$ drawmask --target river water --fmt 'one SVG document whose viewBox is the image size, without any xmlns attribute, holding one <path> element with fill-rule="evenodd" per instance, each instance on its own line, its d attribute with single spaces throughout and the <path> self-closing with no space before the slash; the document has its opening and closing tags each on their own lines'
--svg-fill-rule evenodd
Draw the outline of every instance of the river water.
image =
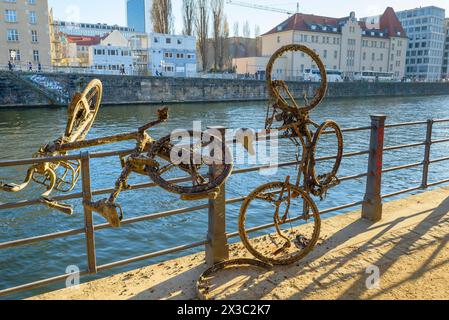
<svg viewBox="0 0 449 320">
<path fill-rule="evenodd" d="M 203 240 L 207 231 L 207 210 L 152 221 L 142 222 L 115 230 L 103 230 L 96 233 L 97 263 L 100 265 L 156 251 Z M 344 128 L 370 125 L 370 114 L 387 114 L 389 123 L 425 120 L 432 118 L 449 118 L 449 96 L 430 97 L 377 98 L 328 100 L 313 111 L 310 118 L 320 123 L 328 119 L 334 119 Z M 76 265 L 82 270 L 86 268 L 85 240 L 83 234 L 66 238 L 0 251 L 0 289 L 18 285 L 66 273 L 67 266 Z M 66 112 L 64 108 L 49 108 L 28 109 L 0 109 L 0 160 L 28 158 L 45 142 L 54 140 L 65 128 Z M 170 120 L 167 124 L 150 130 L 155 137 L 163 137 L 175 128 L 192 129 L 192 120 L 201 120 L 204 127 L 211 125 L 222 125 L 228 128 L 263 128 L 266 111 L 266 102 L 246 102 L 242 103 L 178 104 L 170 106 Z M 0 242 L 4 242 L 54 232 L 83 227 L 83 213 L 78 201 L 72 201 L 76 212 L 71 218 L 41 206 L 0 211 Z M 96 137 L 131 131 L 154 118 L 156 106 L 103 106 L 88 137 Z M 184 207 L 199 205 L 205 202 L 183 202 L 175 195 L 169 194 L 158 187 L 152 189 L 122 193 L 119 200 L 125 210 L 126 218 Z M 232 198 L 244 196 L 264 182 L 283 180 L 287 174 L 294 175 L 295 167 L 280 170 L 275 176 L 264 176 L 257 172 L 231 177 L 227 185 L 227 195 Z M 344 183 L 332 190 L 324 201 L 317 201 L 320 210 L 362 200 L 365 189 L 365 178 Z M 91 168 L 94 189 L 112 187 L 121 170 L 117 158 L 92 159 Z M 385 174 L 383 180 L 383 193 L 390 193 L 421 184 L 422 168 L 414 168 Z M 425 125 L 386 129 L 386 146 L 424 141 L 426 129 Z M 385 168 L 423 160 L 424 147 L 410 149 L 388 152 L 385 156 Z M 367 155 L 344 159 L 339 176 L 346 176 L 367 172 Z M 367 150 L 369 143 L 369 131 L 345 134 L 345 152 Z M 0 202 L 4 203 L 34 198 L 42 192 L 42 188 L 33 184 L 21 194 L 0 193 Z M 0 168 L 0 180 L 19 182 L 24 176 L 26 167 Z M 227 207 L 227 232 L 236 232 L 240 202 Z M 449 177 L 449 164 L 444 162 L 431 166 L 430 182 Z M 289 141 L 280 141 L 279 161 L 291 161 L 295 159 L 296 151 Z M 105 276 L 120 271 L 128 270 L 177 256 L 170 256 L 138 263 L 98 275 Z M 449 124 L 435 124 L 433 139 L 449 138 Z M 439 144 L 432 147 L 432 158 L 448 156 L 449 144 Z M 56 285 L 13 297 L 21 297 L 61 287 Z M 132 176 L 131 183 L 147 182 L 149 178 Z M 330 150 L 332 141 L 323 143 L 323 156 Z M 118 144 L 118 148 L 132 148 L 132 142 Z M 91 150 L 111 150 L 112 146 L 103 146 Z M 261 223 L 270 221 L 261 212 Z M 104 223 L 102 219 L 95 214 L 95 223 Z M 184 255 L 203 249 L 199 248 L 180 254 Z M 248 164 L 238 164 L 238 168 L 248 167 Z M 74 192 L 81 190 L 79 184 Z M 341 214 L 346 211 L 341 211 L 332 214 Z"/>
</svg>

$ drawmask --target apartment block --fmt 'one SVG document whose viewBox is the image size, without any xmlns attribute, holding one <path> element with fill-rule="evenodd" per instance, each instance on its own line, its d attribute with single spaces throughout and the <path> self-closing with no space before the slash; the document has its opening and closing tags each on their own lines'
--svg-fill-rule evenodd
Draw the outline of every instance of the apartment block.
<svg viewBox="0 0 449 320">
<path fill-rule="evenodd" d="M 111 25 L 99 23 L 72 22 L 68 21 L 57 21 L 57 20 L 53 22 L 53 27 L 56 32 L 60 32 L 66 34 L 82 36 L 98 36 L 102 37 L 109 34 L 114 31 L 119 31 L 128 39 L 130 39 L 137 35 L 141 35 L 141 32 L 136 32 L 134 28 L 127 27 L 115 25 Z"/>
<path fill-rule="evenodd" d="M 318 53 L 327 68 L 341 71 L 345 77 L 353 78 L 355 74 L 366 70 L 393 74 L 396 79 L 401 79 L 405 73 L 405 61 L 407 46 L 407 37 L 392 7 L 388 7 L 382 15 L 371 19 L 358 20 L 354 12 L 343 18 L 336 18 L 299 13 L 295 14 L 262 36 L 262 57 L 269 57 L 282 46 L 293 43 L 306 45 Z M 286 54 L 286 59 L 274 69 L 274 76 L 280 79 L 300 80 L 305 69 L 316 68 L 312 60 L 301 53 Z M 246 58 L 246 65 L 257 63 L 256 58 L 251 61 Z M 265 66 L 253 66 L 251 70 L 263 70 Z M 240 65 L 245 66 L 245 63 L 241 64 L 234 58 L 236 68 Z M 249 68 L 243 70 L 237 70 L 238 73 L 246 73 Z"/>
<path fill-rule="evenodd" d="M 449 79 L 449 18 L 446 18 L 444 24 L 445 30 L 444 28 L 445 34 L 445 41 L 443 58 L 442 77 L 444 79 Z"/>
<path fill-rule="evenodd" d="M 27 68 L 30 61 L 36 70 L 39 63 L 44 67 L 51 67 L 50 50 L 49 21 L 48 4 L 47 0 L 0 0 L 0 65 L 7 65 L 9 60 L 19 68 Z"/>
<path fill-rule="evenodd" d="M 446 40 L 444 18 L 445 20 L 445 10 L 434 6 L 430 6 L 397 12 L 397 14 L 409 38 L 406 62 L 406 75 L 411 78 L 422 81 L 433 81 L 441 79 L 441 75 L 443 67 L 443 59 L 445 40 Z"/>
<path fill-rule="evenodd" d="M 196 57 L 196 39 L 194 36 L 176 35 L 172 35 L 155 33 L 151 33 L 148 38 L 149 54 L 149 67 L 152 75 L 174 76 L 191 77 L 196 75 L 197 66 Z"/>
</svg>

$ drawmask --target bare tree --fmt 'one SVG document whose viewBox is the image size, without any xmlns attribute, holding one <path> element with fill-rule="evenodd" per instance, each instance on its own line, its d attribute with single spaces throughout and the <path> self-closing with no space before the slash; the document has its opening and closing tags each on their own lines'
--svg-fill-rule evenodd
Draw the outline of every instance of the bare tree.
<svg viewBox="0 0 449 320">
<path fill-rule="evenodd" d="M 251 31 L 250 26 L 248 21 L 246 21 L 243 27 L 243 37 L 248 38 L 250 38 L 251 35 Z"/>
<path fill-rule="evenodd" d="M 171 0 L 154 0 L 151 13 L 153 24 L 153 31 L 157 33 L 171 34 L 173 30 L 173 22 L 172 5 Z"/>
<path fill-rule="evenodd" d="M 233 27 L 234 37 L 239 37 L 240 32 L 239 27 L 239 23 L 237 22 L 235 22 Z"/>
<path fill-rule="evenodd" d="M 255 25 L 254 34 L 255 34 L 255 38 L 259 37 L 261 33 L 260 31 L 260 27 L 259 25 Z"/>
<path fill-rule="evenodd" d="M 228 45 L 229 41 L 229 26 L 226 15 L 225 17 L 224 15 L 222 30 L 222 35 L 220 40 L 221 44 L 221 54 L 219 60 L 219 66 L 222 71 L 224 67 L 224 66 L 228 64 L 229 56 L 229 49 Z"/>
<path fill-rule="evenodd" d="M 198 47 L 201 57 L 202 66 L 202 70 L 205 71 L 207 67 L 207 40 L 209 31 L 208 26 L 209 28 L 209 15 L 208 0 L 197 0 L 197 12 L 196 16 L 195 23 L 197 38 L 197 43 Z"/>
<path fill-rule="evenodd" d="M 185 35 L 192 36 L 194 31 L 194 24 L 195 22 L 197 1 L 195 0 L 183 0 L 182 8 L 183 12 L 183 23 L 184 25 L 183 30 L 183 34 Z"/>
<path fill-rule="evenodd" d="M 213 22 L 213 36 L 214 58 L 214 69 L 217 70 L 220 63 L 219 62 L 220 56 L 222 56 L 222 49 L 221 44 L 222 44 L 221 40 L 223 24 L 223 18 L 224 4 L 223 0 L 211 0 L 211 10 Z"/>
</svg>

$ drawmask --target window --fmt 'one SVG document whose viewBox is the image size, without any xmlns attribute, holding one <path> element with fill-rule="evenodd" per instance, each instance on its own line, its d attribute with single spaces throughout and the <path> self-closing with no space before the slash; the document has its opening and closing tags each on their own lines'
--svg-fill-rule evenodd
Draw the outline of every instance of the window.
<svg viewBox="0 0 449 320">
<path fill-rule="evenodd" d="M 13 23 L 17 22 L 17 14 L 16 10 L 5 10 L 5 21 L 8 22 Z"/>
<path fill-rule="evenodd" d="M 39 62 L 39 51 L 37 50 L 33 50 L 33 58 L 34 62 Z"/>
<path fill-rule="evenodd" d="M 29 23 L 34 24 L 38 23 L 37 22 L 37 19 L 36 12 L 34 11 L 30 11 L 29 14 Z"/>
<path fill-rule="evenodd" d="M 180 45 L 182 44 L 182 40 L 181 39 L 177 39 L 177 44 Z"/>
<path fill-rule="evenodd" d="M 29 0 L 27 1 L 29 5 L 35 5 L 36 4 L 35 0 Z"/>
<path fill-rule="evenodd" d="M 324 50 L 323 55 L 324 58 L 327 58 L 327 50 Z"/>
<path fill-rule="evenodd" d="M 158 43 L 159 42 L 159 38 L 157 37 L 155 37 L 154 40 L 155 43 Z"/>
<path fill-rule="evenodd" d="M 17 29 L 8 29 L 7 32 L 7 40 L 10 41 L 19 41 L 19 34 Z"/>
<path fill-rule="evenodd" d="M 37 31 L 36 30 L 32 30 L 31 33 L 31 38 L 33 43 L 37 43 L 38 41 Z"/>
<path fill-rule="evenodd" d="M 166 44 L 171 44 L 171 38 L 166 38 Z"/>
<path fill-rule="evenodd" d="M 10 57 L 12 61 L 20 61 L 21 59 L 21 57 L 20 50 L 16 50 L 10 49 L 9 52 L 9 57 Z"/>
</svg>

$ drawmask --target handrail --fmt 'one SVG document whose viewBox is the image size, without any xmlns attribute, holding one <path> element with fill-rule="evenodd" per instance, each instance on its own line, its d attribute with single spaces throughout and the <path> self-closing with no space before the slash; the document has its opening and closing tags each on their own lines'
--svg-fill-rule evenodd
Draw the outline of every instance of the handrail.
<svg viewBox="0 0 449 320">
<path fill-rule="evenodd" d="M 0 168 L 27 165 L 39 163 L 73 160 L 81 160 L 84 164 L 84 169 L 89 166 L 90 159 L 98 159 L 108 157 L 129 155 L 133 150 L 125 149 L 100 152 L 87 153 L 53 157 L 10 160 L 0 160 Z M 88 231 L 85 225 L 81 228 L 63 231 L 0 243 L 0 250 L 28 245 L 49 240 L 68 237 L 85 233 L 87 238 L 93 237 L 94 233 L 110 228 L 110 224 L 104 223 L 91 226 L 92 231 Z M 96 266 L 95 257 L 91 257 L 92 261 L 89 270 L 83 271 L 79 274 L 82 276 L 91 274 L 136 262 L 179 252 L 209 244 L 209 240 L 202 240 L 197 242 L 163 250 L 99 266 Z M 406 144 L 383 147 L 381 151 L 386 152 L 410 148 L 425 146 L 430 153 L 430 146 L 436 144 L 449 142 L 449 138 L 432 140 L 431 131 L 434 124 L 449 122 L 448 118 L 435 120 L 408 122 L 384 125 L 384 128 L 394 128 L 427 124 L 428 128 L 428 134 L 426 141 Z M 200 205 L 141 215 L 122 221 L 122 225 L 126 226 L 136 223 L 203 210 L 210 209 L 210 204 L 200 204 Z M 36 288 L 66 279 L 69 275 L 62 275 L 11 288 L 0 290 L 0 296 L 6 295 Z M 445 161 L 449 161 L 449 157 L 430 159 L 429 153 L 423 161 L 381 169 L 377 174 L 386 173 L 423 166 L 425 172 L 429 170 L 428 165 Z M 379 196 L 381 199 L 385 199 L 443 184 L 449 183 L 449 178 L 429 183 L 423 180 L 423 185 L 410 188 Z M 39 199 L 27 200 L 9 203 L 0 203 L 0 210 L 24 207 L 37 204 Z M 81 199 L 86 196 L 84 187 L 90 188 L 90 175 L 89 180 L 83 183 L 83 191 L 54 197 L 56 201 L 76 199 Z M 320 211 L 322 215 L 359 206 L 365 206 L 367 199 Z M 269 168 L 266 164 L 247 168 L 234 169 L 231 175 L 239 175 Z M 347 158 L 365 155 L 374 156 L 372 144 L 369 149 L 344 153 L 343 158 Z M 368 130 L 372 133 L 379 129 L 375 124 L 368 126 L 342 129 L 343 133 L 350 133 Z M 346 176 L 339 179 L 341 183 L 348 181 L 370 177 L 374 172 L 367 172 Z M 154 182 L 134 184 L 126 191 L 152 188 L 157 186 Z M 225 204 L 233 204 L 243 202 L 246 197 L 243 196 L 225 199 Z M 90 193 L 94 196 L 110 193 L 114 188 L 92 190 Z M 299 161 L 280 162 L 279 167 L 297 166 Z M 248 230 L 249 233 L 272 227 L 272 223 Z M 317 158 L 317 162 L 335 159 L 335 155 Z M 225 234 L 228 239 L 238 237 L 238 232 Z M 180 177 L 169 181 L 175 182 L 186 181 L 187 177 Z M 95 254 L 95 247 L 91 248 Z"/>
</svg>

